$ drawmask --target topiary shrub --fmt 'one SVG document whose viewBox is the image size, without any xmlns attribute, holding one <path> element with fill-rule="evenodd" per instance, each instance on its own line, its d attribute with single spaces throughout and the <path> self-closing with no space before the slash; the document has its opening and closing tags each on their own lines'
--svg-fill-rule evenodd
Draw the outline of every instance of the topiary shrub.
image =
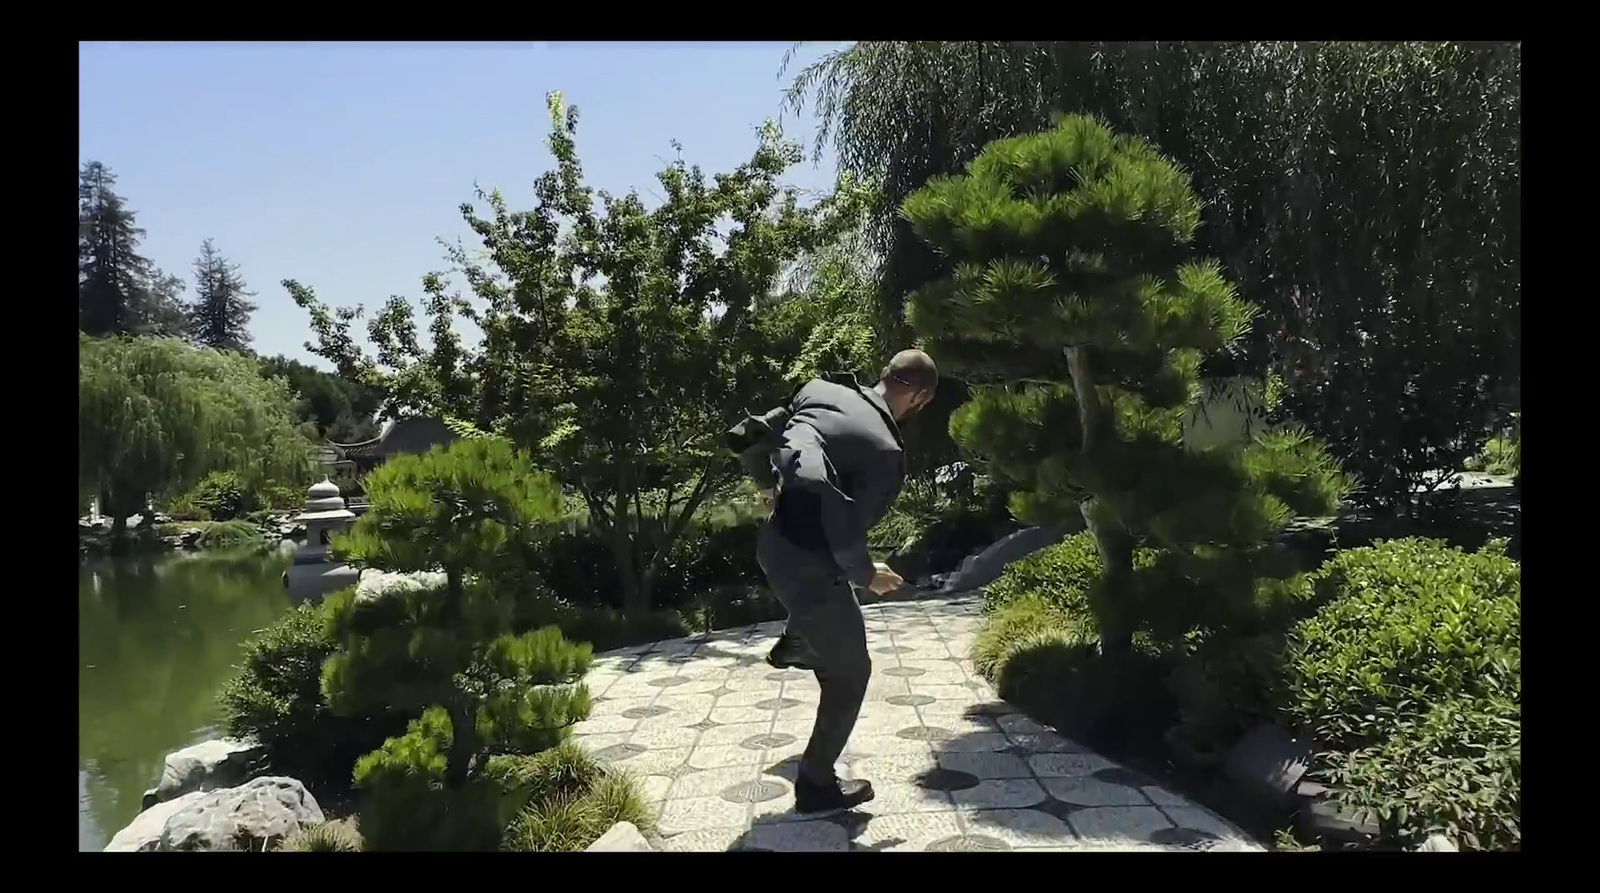
<svg viewBox="0 0 1600 893">
<path fill-rule="evenodd" d="M 973 646 L 972 657 L 976 670 L 993 684 L 1000 696 L 1022 708 L 1027 714 L 1055 726 L 1062 734 L 1091 746 L 1125 755 L 1150 752 L 1159 742 L 1175 711 L 1163 682 L 1171 666 L 1165 654 L 1144 637 L 1136 637 L 1132 650 L 1103 653 L 1092 615 L 1083 610 L 1077 614 L 1038 593 L 1017 596 L 988 616 Z"/>
<path fill-rule="evenodd" d="M 1386 843 L 1409 846 L 1440 832 L 1467 849 L 1520 850 L 1520 591 L 1520 565 L 1494 549 L 1467 554 L 1433 540 L 1404 539 L 1339 553 L 1318 572 L 1314 581 L 1323 608 L 1294 627 L 1288 639 L 1284 709 L 1323 750 L 1318 775 L 1330 785 L 1335 802 L 1376 819 Z"/>
<path fill-rule="evenodd" d="M 1070 646 L 1093 645 L 1096 641 L 1092 621 L 1088 621 L 1086 613 L 1073 615 L 1060 604 L 1037 592 L 1027 592 L 1010 598 L 987 618 L 974 641 L 971 656 L 976 671 L 1000 689 L 1004 683 L 1014 687 L 1021 681 L 1014 675 L 1006 676 L 1007 665 L 1015 654 L 1038 643 L 1058 641 Z M 1002 697 L 1010 697 L 1005 690 L 1000 690 Z M 1027 687 L 1021 686 L 1016 693 Z"/>
<path fill-rule="evenodd" d="M 1006 567 L 999 577 L 984 590 L 984 611 L 991 614 L 1021 598 L 1032 597 L 1086 617 L 1089 609 L 1086 599 L 1087 590 L 1101 572 L 1102 564 L 1093 537 L 1085 533 L 1079 533 L 1016 561 Z"/>
<path fill-rule="evenodd" d="M 214 521 L 227 521 L 238 517 L 253 508 L 248 502 L 245 485 L 239 475 L 230 471 L 213 471 L 205 476 L 179 501 L 201 512 Z"/>
<path fill-rule="evenodd" d="M 199 548 L 209 550 L 238 549 L 259 546 L 265 544 L 265 535 L 259 527 L 242 520 L 230 520 L 212 523 L 204 527 L 196 543 Z"/>
<path fill-rule="evenodd" d="M 331 596 L 322 606 L 306 605 L 296 608 L 246 643 L 243 661 L 234 676 L 224 684 L 221 695 L 224 725 L 232 737 L 255 737 L 266 749 L 274 772 L 294 777 L 318 791 L 343 792 L 351 785 L 353 767 L 360 756 L 380 746 L 386 738 L 404 731 L 409 716 L 388 710 L 346 717 L 333 714 L 321 692 L 322 665 L 339 647 L 325 617 L 331 603 L 354 597 L 352 590 Z"/>
<path fill-rule="evenodd" d="M 567 641 L 556 627 L 514 632 L 518 595 L 495 583 L 502 572 L 521 572 L 516 544 L 539 541 L 560 517 L 563 503 L 560 487 L 503 439 L 466 438 L 424 455 L 395 457 L 365 478 L 371 509 L 333 547 L 352 561 L 387 571 L 443 570 L 444 584 L 433 590 L 394 591 L 370 598 L 343 600 L 330 609 L 330 623 L 341 645 L 323 666 L 322 689 L 333 711 L 349 717 L 384 707 L 420 713 L 405 732 L 357 762 L 354 779 L 365 798 L 363 831 L 372 850 L 494 850 L 514 812 L 505 789 L 486 771 L 492 756 L 536 753 L 559 744 L 589 711 L 589 695 L 581 680 L 591 660 L 591 646 Z"/>
<path fill-rule="evenodd" d="M 1139 632 L 1170 640 L 1172 607 L 1163 596 L 1204 592 L 1212 575 L 1235 579 L 1296 516 L 1331 515 L 1350 486 L 1322 445 L 1295 430 L 1266 430 L 1228 448 L 1192 449 L 1184 443 L 1183 420 L 1195 400 L 1203 362 L 1240 347 L 1258 310 L 1240 297 L 1218 263 L 1192 255 L 1202 205 L 1185 173 L 1142 138 L 1114 133 L 1092 117 L 1071 115 L 1047 132 L 991 141 L 959 175 L 934 178 L 904 200 L 900 212 L 919 237 L 948 260 L 949 275 L 927 283 L 908 299 L 905 319 L 930 352 L 971 387 L 972 398 L 950 417 L 951 437 L 1010 490 L 1010 510 L 1025 523 L 1083 522 L 1098 544 L 1103 568 L 1088 596 L 1105 649 L 1129 650 Z M 1144 582 L 1135 559 L 1140 544 L 1154 544 L 1182 557 L 1184 577 L 1196 583 L 1177 590 Z"/>
</svg>

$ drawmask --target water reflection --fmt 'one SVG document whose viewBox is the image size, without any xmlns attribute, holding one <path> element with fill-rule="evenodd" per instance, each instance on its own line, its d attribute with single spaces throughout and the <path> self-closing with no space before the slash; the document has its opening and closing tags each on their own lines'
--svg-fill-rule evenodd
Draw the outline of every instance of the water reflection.
<svg viewBox="0 0 1600 893">
<path fill-rule="evenodd" d="M 80 849 L 98 849 L 138 813 L 143 792 L 155 783 L 166 753 L 214 735 L 212 727 L 219 715 L 216 693 L 239 659 L 241 642 L 289 609 L 280 578 L 290 559 L 284 554 L 247 554 L 179 556 L 101 562 L 79 567 L 79 657 Z"/>
</svg>

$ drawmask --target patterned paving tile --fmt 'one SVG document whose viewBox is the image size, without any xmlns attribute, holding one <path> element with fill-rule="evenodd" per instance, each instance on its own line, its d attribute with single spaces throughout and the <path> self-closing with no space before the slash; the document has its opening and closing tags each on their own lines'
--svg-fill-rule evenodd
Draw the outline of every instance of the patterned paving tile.
<svg viewBox="0 0 1600 893">
<path fill-rule="evenodd" d="M 588 681 L 598 700 L 590 718 L 573 728 L 578 741 L 603 761 L 635 777 L 656 815 L 666 851 L 1063 851 L 1067 850 L 1258 851 L 1262 848 L 1221 818 L 1078 745 L 1016 711 L 976 675 L 967 656 L 982 621 L 980 599 L 965 596 L 955 599 L 876 603 L 863 608 L 874 672 L 858 724 L 837 769 L 841 776 L 872 779 L 877 797 L 856 810 L 822 819 L 795 814 L 792 780 L 809 735 L 820 691 L 811 672 L 773 669 L 761 661 L 784 625 L 773 622 L 599 655 Z"/>
</svg>

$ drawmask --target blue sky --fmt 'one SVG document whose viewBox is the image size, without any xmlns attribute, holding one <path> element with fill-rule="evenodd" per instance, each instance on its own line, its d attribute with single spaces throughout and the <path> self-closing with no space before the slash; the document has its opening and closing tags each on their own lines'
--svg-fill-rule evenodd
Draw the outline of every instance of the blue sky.
<svg viewBox="0 0 1600 893">
<path fill-rule="evenodd" d="M 674 138 L 683 144 L 685 160 L 715 173 L 748 159 L 762 119 L 780 117 L 788 134 L 811 145 L 815 123 L 783 112 L 778 72 L 788 43 L 415 43 L 409 44 L 81 43 L 79 158 L 107 163 L 147 234 L 142 251 L 163 270 L 186 277 L 203 239 L 212 237 L 257 294 L 252 327 L 256 350 L 317 362 L 301 346 L 310 335 L 303 316 L 278 283 L 297 278 L 330 304 L 378 306 L 392 293 L 417 298 L 422 274 L 447 267 L 437 238 L 469 237 L 456 208 L 473 197 L 473 184 L 502 189 L 514 209 L 530 207 L 533 180 L 547 168 L 545 94 L 557 88 L 582 110 L 577 147 L 591 185 L 618 193 L 651 187 Z M 805 189 L 826 189 L 834 179 L 831 155 L 815 166 L 808 157 L 788 178 Z M 807 44 L 788 73 L 832 48 Z"/>
</svg>

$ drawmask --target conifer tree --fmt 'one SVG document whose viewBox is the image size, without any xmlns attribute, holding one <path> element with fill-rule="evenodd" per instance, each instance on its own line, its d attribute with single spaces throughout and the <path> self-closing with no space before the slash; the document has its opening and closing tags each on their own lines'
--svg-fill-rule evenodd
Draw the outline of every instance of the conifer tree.
<svg viewBox="0 0 1600 893">
<path fill-rule="evenodd" d="M 1268 431 L 1243 448 L 1186 449 L 1181 437 L 1183 412 L 1199 397 L 1199 362 L 1235 343 L 1250 327 L 1255 309 L 1239 298 L 1218 264 L 1192 257 L 1189 247 L 1200 221 L 1200 207 L 1186 175 L 1141 139 L 1116 135 L 1091 117 L 1069 117 L 1049 132 L 991 142 L 961 176 L 936 179 L 904 201 L 902 211 L 919 236 L 950 259 L 953 275 L 920 289 L 908 302 L 908 321 L 941 365 L 976 386 L 973 398 L 952 417 L 951 435 L 1012 491 L 1011 510 L 1027 522 L 1054 523 L 1080 513 L 1098 544 L 1105 570 L 1089 596 L 1105 649 L 1123 649 L 1142 631 L 1166 638 L 1250 621 L 1264 581 L 1292 574 L 1263 545 L 1296 514 L 1330 514 L 1349 485 L 1322 447 L 1297 430 Z M 1158 560 L 1135 571 L 1133 551 L 1139 543 L 1160 548 Z"/>
<path fill-rule="evenodd" d="M 94 337 L 127 334 L 184 338 L 188 333 L 189 311 L 182 298 L 186 286 L 180 277 L 168 275 L 139 253 L 139 245 L 146 232 L 135 224 L 135 214 L 115 189 L 116 177 L 102 162 L 88 161 L 80 171 L 79 204 L 79 330 Z"/>
<path fill-rule="evenodd" d="M 137 250 L 145 232 L 136 225 L 134 213 L 115 190 L 116 176 L 99 161 L 89 161 L 81 167 L 79 191 L 79 328 L 94 337 L 133 332 L 140 322 L 142 297 L 149 281 L 150 264 Z"/>
<path fill-rule="evenodd" d="M 517 759 L 555 747 L 589 711 L 588 693 L 580 680 L 590 661 L 590 645 L 568 643 L 555 627 L 518 634 L 511 632 L 517 593 L 502 580 L 523 578 L 509 572 L 522 544 L 542 535 L 562 514 L 563 496 L 553 479 L 533 473 L 528 458 L 497 437 L 469 438 L 424 455 L 395 457 L 364 479 L 371 508 L 334 547 L 356 564 L 388 571 L 443 571 L 446 583 L 438 589 L 394 592 L 359 600 L 347 594 L 330 606 L 330 617 L 343 646 L 324 666 L 323 689 L 333 712 L 350 716 L 381 707 L 421 716 L 406 732 L 357 762 L 354 780 L 367 799 L 362 825 L 369 846 L 380 849 L 494 849 L 528 793 L 517 789 Z"/>
<path fill-rule="evenodd" d="M 248 351 L 251 339 L 249 322 L 256 305 L 249 300 L 252 295 L 239 274 L 238 267 L 217 251 L 213 241 L 208 238 L 202 244 L 200 253 L 194 263 L 195 299 L 190 310 L 190 335 L 197 344 L 219 350 Z"/>
</svg>

